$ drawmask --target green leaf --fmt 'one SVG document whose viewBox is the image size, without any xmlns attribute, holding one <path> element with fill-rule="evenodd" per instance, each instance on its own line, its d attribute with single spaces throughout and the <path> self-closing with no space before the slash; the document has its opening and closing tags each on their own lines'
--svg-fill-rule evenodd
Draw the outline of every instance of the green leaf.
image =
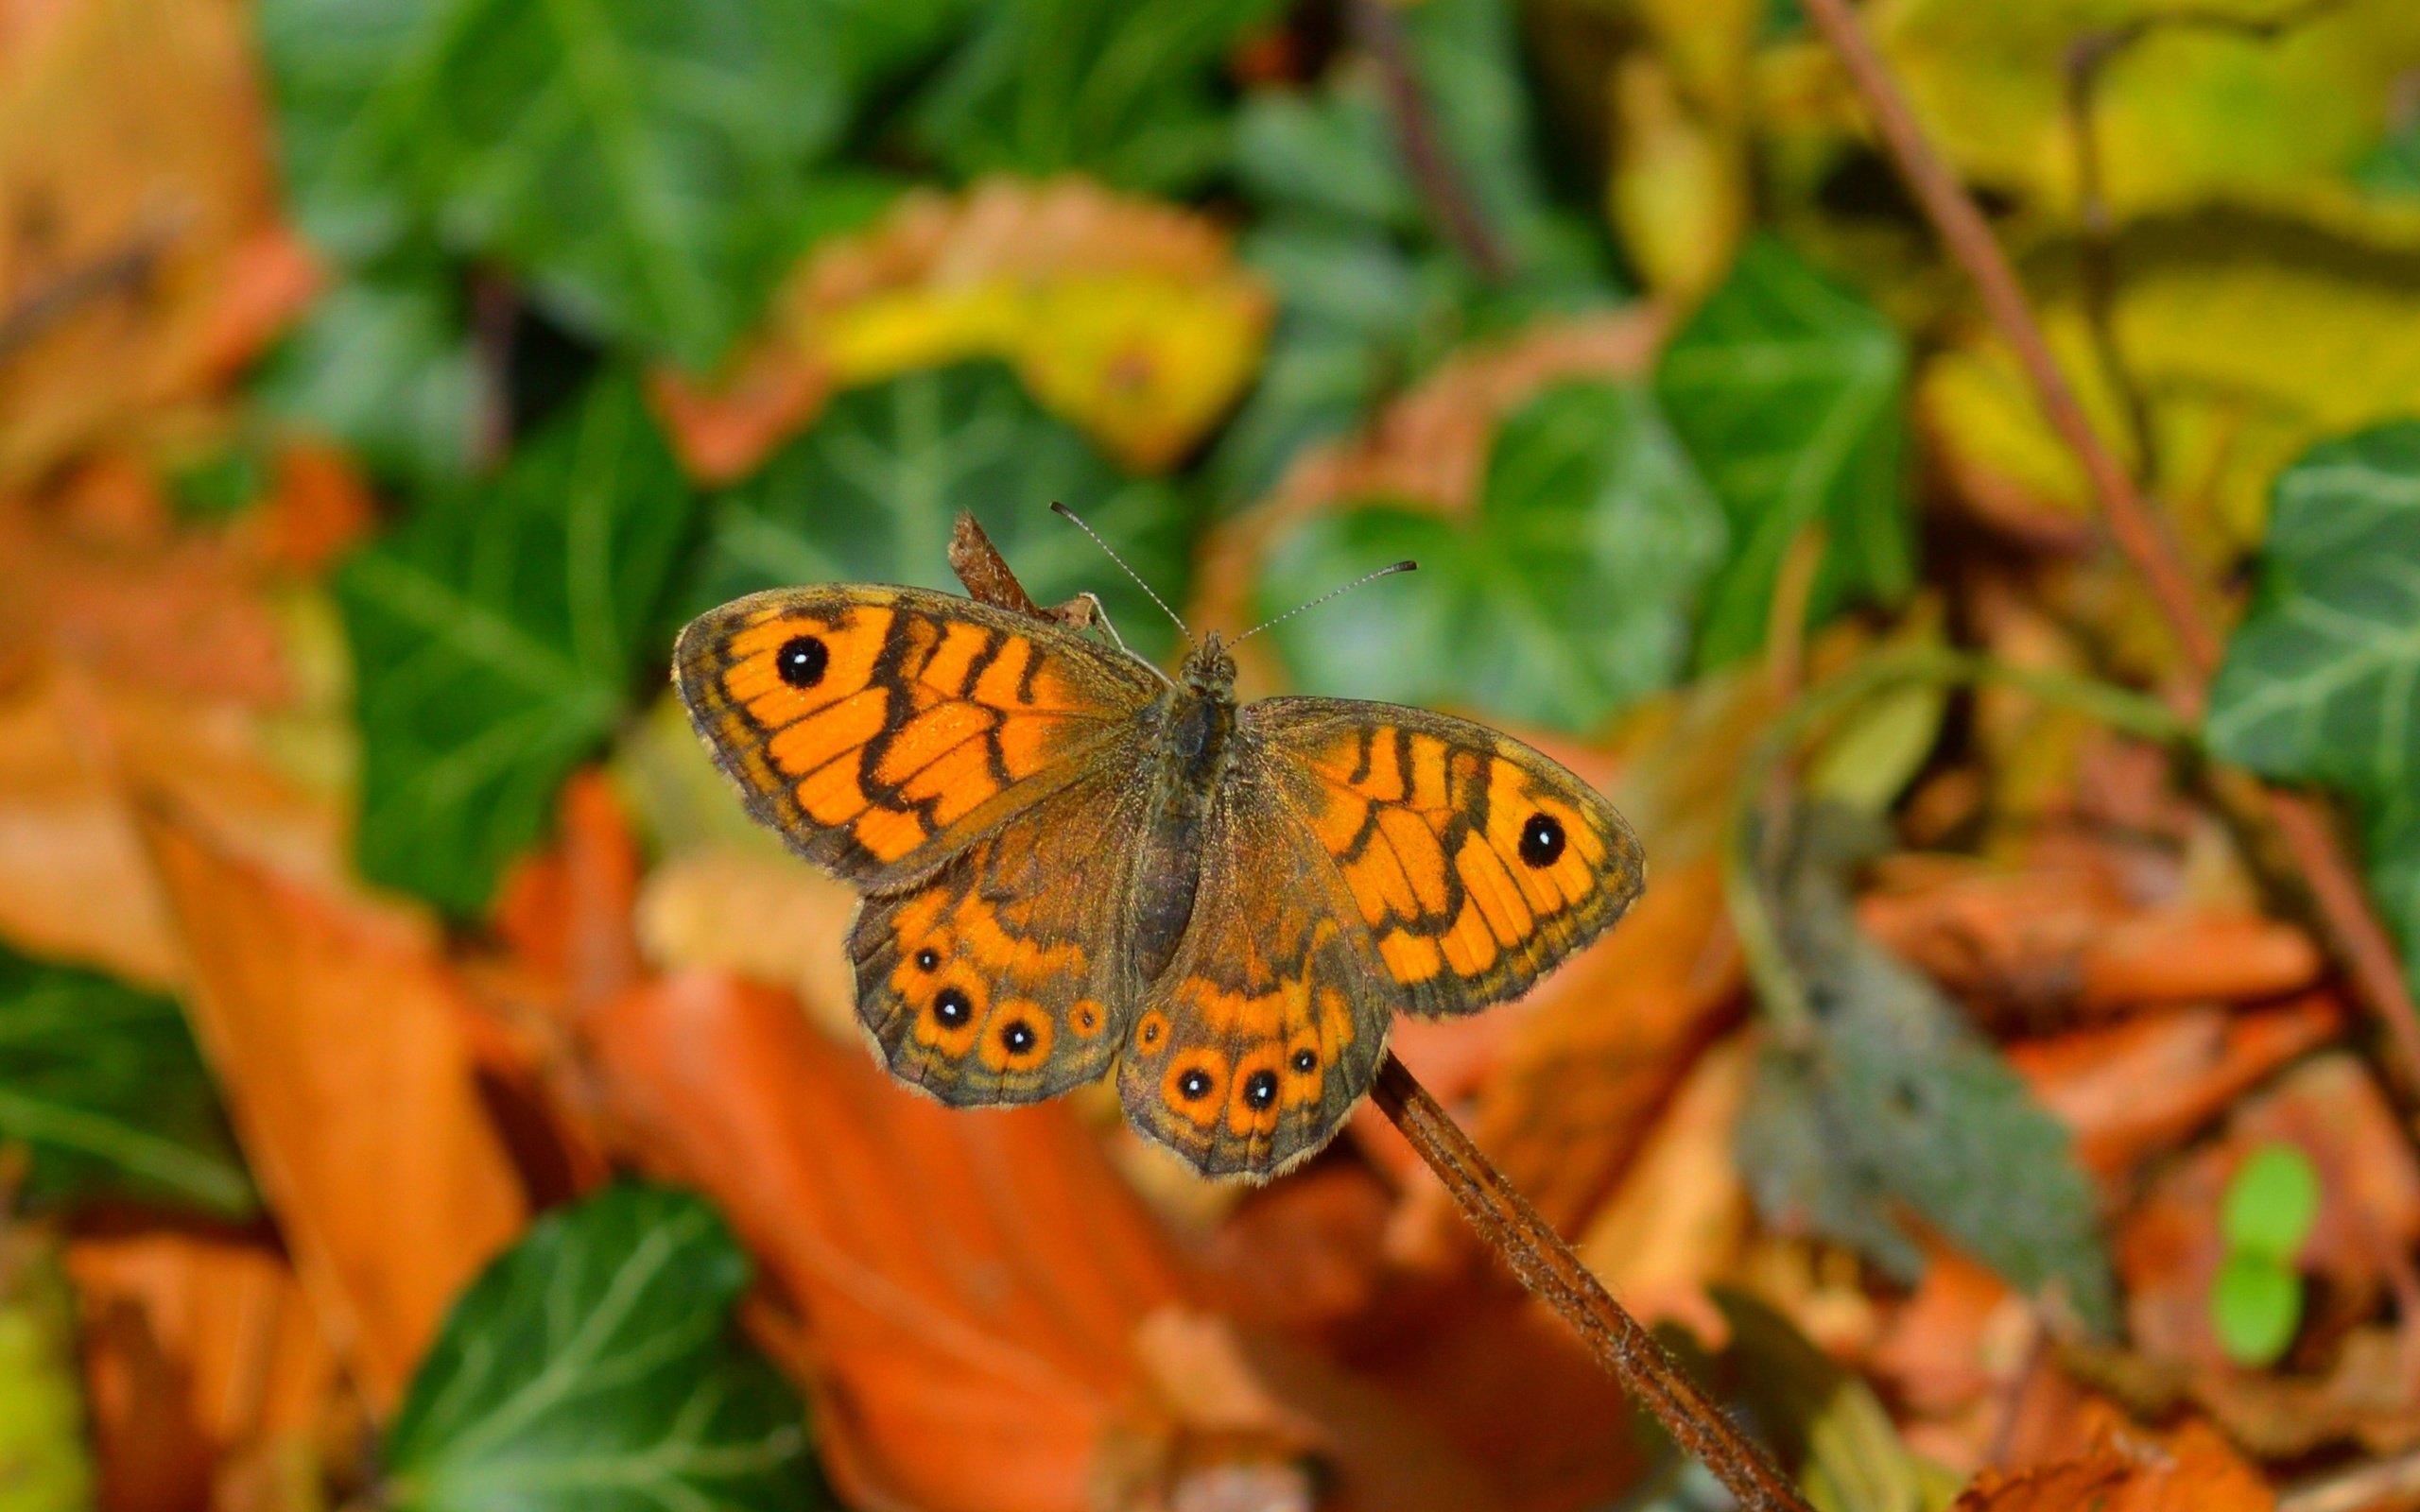
<svg viewBox="0 0 2420 1512">
<path fill-rule="evenodd" d="M 506 262 L 562 320 L 602 337 L 636 340 L 697 368 L 711 363 L 752 317 L 774 280 L 800 249 L 800 199 L 806 163 L 836 141 L 849 119 L 852 87 L 832 18 L 870 9 L 868 5 L 760 6 L 741 0 L 264 0 L 260 26 L 278 96 L 288 180 L 304 228 L 343 261 L 365 263 L 432 232 L 450 250 Z"/>
<path fill-rule="evenodd" d="M 256 382 L 255 395 L 270 414 L 344 443 L 376 474 L 424 485 L 458 479 L 467 472 L 472 455 L 481 380 L 459 294 L 444 266 L 430 259 L 395 271 L 375 271 L 343 282 L 314 303 L 306 319 L 281 348 Z"/>
<path fill-rule="evenodd" d="M 806 1453 L 804 1407 L 769 1366 L 735 1338 L 731 1314 L 750 1280 L 750 1262 L 712 1210 L 694 1195 L 668 1189 L 627 1183 L 542 1218 L 462 1294 L 416 1375 L 386 1442 L 389 1477 L 381 1504 L 436 1512 L 637 1512 L 787 1509 L 826 1506 Z"/>
<path fill-rule="evenodd" d="M 2275 483 L 2258 588 L 2212 687 L 2207 734 L 2218 754 L 2270 777 L 2327 783 L 2351 798 L 2361 814 L 2372 885 L 2405 945 L 2408 972 L 2420 981 L 2420 421 L 2398 421 L 2321 444 L 2282 473 Z"/>
<path fill-rule="evenodd" d="M 2237 1251 L 2226 1258 L 2213 1282 L 2210 1299 L 2211 1320 L 2221 1348 L 2233 1362 L 2248 1368 L 2263 1368 L 2277 1362 L 2291 1344 L 2300 1328 L 2304 1297 L 2303 1280 L 2292 1268 L 2271 1255 Z"/>
<path fill-rule="evenodd" d="M 2222 1198 L 2221 1228 L 2230 1249 L 2290 1263 L 2307 1239 L 2319 1213 L 2322 1193 L 2319 1176 L 2308 1158 L 2291 1144 L 2273 1142 L 2255 1150 L 2235 1173 Z"/>
<path fill-rule="evenodd" d="M 1879 311 L 1822 277 L 1779 241 L 1757 237 L 1745 246 L 1728 278 L 1667 346 L 1656 368 L 1655 386 L 1679 438 L 1720 497 L 1732 524 L 1731 553 L 1710 594 L 1700 641 L 1700 665 L 1717 666 L 1761 650 L 1783 560 L 1800 531 L 1817 525 L 1824 533 L 1824 550 L 1815 577 L 1809 613 L 1820 620 L 1858 598 L 1893 601 L 1910 590 L 1914 575 L 1904 468 L 1907 353 L 1903 338 Z"/>
<path fill-rule="evenodd" d="M 2221 755 L 2268 776 L 2327 782 L 2365 797 L 2386 799 L 2408 792 L 2420 766 L 2420 421 L 2400 421 L 2319 445 L 2279 476 L 2275 485 L 2260 581 L 2252 610 L 2235 634 L 2211 693 L 2209 738 Z"/>
<path fill-rule="evenodd" d="M 227 1127 L 212 1081 L 176 1003 L 92 971 L 31 960 L 0 947 L 0 1145 L 23 1144 L 32 1155 L 26 1194 L 39 1204 L 67 1204 L 106 1196 L 169 1204 L 228 1217 L 245 1217 L 255 1208 L 255 1194 Z"/>
<path fill-rule="evenodd" d="M 766 587 L 829 581 L 876 581 L 958 590 L 945 555 L 958 511 L 973 509 L 1036 599 L 1050 604 L 1088 590 L 1098 593 L 1117 630 L 1141 653 L 1161 656 L 1174 644 L 1174 627 L 1089 539 L 1047 509 L 1054 500 L 1075 508 L 1166 600 L 1183 602 L 1189 558 L 1190 512 L 1167 483 L 1126 477 L 1070 425 L 1040 408 L 1005 369 L 987 363 L 917 372 L 838 396 L 813 427 L 747 483 L 715 499 L 701 566 L 682 597 L 692 613 Z"/>
<path fill-rule="evenodd" d="M 2368 194 L 2381 199 L 2420 199 L 2420 120 L 2407 124 L 2379 144 L 2356 165 L 2353 176 L 2358 185 Z"/>
<path fill-rule="evenodd" d="M 1380 77 L 1358 53 L 1344 53 L 1315 91 L 1261 90 L 1248 99 L 1236 122 L 1237 180 L 1265 218 L 1243 238 L 1241 257 L 1277 291 L 1281 313 L 1261 379 L 1212 459 L 1214 490 L 1224 507 L 1241 507 L 1264 495 L 1302 446 L 1351 431 L 1386 396 L 1411 382 L 1462 342 L 1508 334 L 1539 318 L 1603 305 L 1621 291 L 1592 215 L 1563 208 L 1546 194 L 1512 10 L 1501 0 L 1428 0 L 1399 14 L 1409 61 L 1432 112 L 1436 134 L 1512 269 L 1503 281 L 1489 283 L 1443 237 L 1404 160 Z"/>
<path fill-rule="evenodd" d="M 1822 805 L 1801 811 L 1797 840 L 1778 887 L 1785 944 L 1805 983 L 1814 1018 L 1805 1048 L 1769 1051 L 1738 1132 L 1738 1157 L 1759 1208 L 1772 1222 L 1801 1224 L 1856 1247 L 1893 1275 L 1911 1281 L 1923 1271 L 1923 1252 L 1896 1214 L 1904 1206 L 2022 1291 L 2055 1286 L 2086 1327 L 2104 1332 L 2114 1320 L 2114 1291 L 2091 1183 L 2075 1161 L 2066 1129 L 2033 1102 L 2023 1082 L 1931 983 L 1875 944 L 1857 925 L 1845 880 L 1847 869 L 1875 850 L 1876 820 Z"/>
<path fill-rule="evenodd" d="M 1232 110 L 1219 85 L 1223 58 L 1243 32 L 1274 13 L 1275 0 L 998 0 L 912 110 L 915 135 L 925 148 L 960 179 L 1005 172 L 1038 177 L 1067 171 L 1087 172 L 1119 187 L 1155 193 L 1183 193 L 1225 170 L 1231 156 Z"/>
<path fill-rule="evenodd" d="M 696 501 L 643 405 L 634 377 L 605 377 L 529 440 L 500 477 L 431 495 L 403 528 L 347 561 L 336 583 L 353 649 L 364 759 L 356 850 L 365 876 L 465 912 L 485 904 L 503 864 L 539 838 L 560 782 L 608 735 L 628 708 L 635 679 L 660 676 L 664 593 L 688 533 Z"/>
<path fill-rule="evenodd" d="M 1448 704 L 1508 719 L 1584 732 L 1642 696 L 1668 687 L 1685 664 L 1697 593 L 1722 552 L 1722 516 L 1669 438 L 1651 398 L 1636 387 L 1580 382 L 1551 387 L 1506 421 L 1493 446 L 1479 508 L 1468 523 L 1381 503 L 1313 517 L 1277 548 L 1260 589 L 1262 614 L 1283 613 L 1393 559 L 1416 558 L 1418 575 L 1350 594 L 1271 630 L 1301 685 L 1402 702 Z"/>
</svg>

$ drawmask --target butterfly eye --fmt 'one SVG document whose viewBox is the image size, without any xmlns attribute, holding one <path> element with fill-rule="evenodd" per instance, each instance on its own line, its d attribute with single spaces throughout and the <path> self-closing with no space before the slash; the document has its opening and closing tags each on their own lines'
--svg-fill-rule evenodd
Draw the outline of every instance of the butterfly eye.
<svg viewBox="0 0 2420 1512">
<path fill-rule="evenodd" d="M 821 681 L 829 665 L 830 655 L 827 644 L 817 637 L 802 635 L 787 640 L 776 653 L 775 663 L 777 673 L 783 682 L 796 689 L 810 689 Z"/>
<path fill-rule="evenodd" d="M 1535 813 L 1526 821 L 1519 842 L 1519 855 L 1523 862 L 1533 868 L 1541 868 L 1551 865 L 1564 852 L 1565 835 L 1563 824 L 1546 813 Z"/>
</svg>

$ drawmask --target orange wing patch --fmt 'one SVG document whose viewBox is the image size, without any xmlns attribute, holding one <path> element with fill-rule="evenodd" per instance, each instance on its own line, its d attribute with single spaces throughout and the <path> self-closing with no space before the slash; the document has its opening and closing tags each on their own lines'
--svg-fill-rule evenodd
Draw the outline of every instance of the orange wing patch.
<svg viewBox="0 0 2420 1512">
<path fill-rule="evenodd" d="M 1131 731 L 1132 714 L 1152 693 L 1149 674 L 1078 634 L 945 595 L 903 589 L 827 588 L 780 591 L 736 601 L 690 624 L 676 653 L 676 679 L 693 719 L 756 814 L 809 857 L 852 879 L 870 884 L 941 859 L 998 819 L 1075 778 L 1086 754 Z"/>
<path fill-rule="evenodd" d="M 1459 1015 L 1517 994 L 1549 968 L 1618 918 L 1644 882 L 1640 852 L 1627 826 L 1594 790 L 1547 758 L 1484 727 L 1414 710 L 1317 699 L 1277 699 L 1246 711 L 1265 734 L 1312 833 L 1332 861 L 1388 974 L 1405 992 L 1407 1012 Z"/>
</svg>

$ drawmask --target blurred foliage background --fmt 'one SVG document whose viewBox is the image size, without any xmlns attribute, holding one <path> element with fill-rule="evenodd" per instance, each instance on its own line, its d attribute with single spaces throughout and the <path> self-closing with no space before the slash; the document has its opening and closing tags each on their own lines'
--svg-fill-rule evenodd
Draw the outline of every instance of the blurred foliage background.
<svg viewBox="0 0 2420 1512">
<path fill-rule="evenodd" d="M 1670 1331 L 1830 1512 L 2106 1507 L 2381 1508 L 2420 1478 L 2420 1183 L 2405 1094 L 2248 797 L 2254 775 L 2322 792 L 2415 979 L 2420 967 L 2420 10 L 2406 0 L 1867 0 L 1860 18 L 2018 269 L 2093 423 L 2158 504 L 2228 652 L 2206 688 L 2100 530 L 2086 476 L 1894 177 L 1845 75 L 1789 0 L 0 0 L 0 1508 L 1708 1508 L 1723 1504 L 1466 1238 L 1442 1194 L 1380 1120 L 1265 1193 L 1202 1188 L 1136 1147 L 1105 1099 L 955 1117 L 885 1084 L 856 1046 L 839 943 L 850 900 L 747 824 L 666 690 L 669 642 L 687 616 L 756 588 L 828 579 L 946 586 L 950 524 L 972 509 L 1039 599 L 1097 591 L 1130 644 L 1166 660 L 1177 632 L 1048 503 L 1066 501 L 1196 627 L 1237 631 L 1403 556 L 1422 563 L 1255 640 L 1244 683 L 1450 708 L 1517 730 L 1609 789 L 1647 837 L 1654 885 L 1630 923 L 1517 1008 L 1399 1033 L 1399 1050 L 1626 1299 Z"/>
</svg>

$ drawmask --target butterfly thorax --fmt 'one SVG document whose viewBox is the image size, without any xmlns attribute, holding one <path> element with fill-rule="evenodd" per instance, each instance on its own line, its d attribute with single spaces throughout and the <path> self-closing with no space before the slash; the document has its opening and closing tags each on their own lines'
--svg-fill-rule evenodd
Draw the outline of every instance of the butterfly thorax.
<svg viewBox="0 0 2420 1512">
<path fill-rule="evenodd" d="M 1176 682 L 1161 696 L 1151 713 L 1153 773 L 1130 895 L 1133 900 L 1133 960 L 1147 982 L 1165 971 L 1190 918 L 1200 876 L 1204 826 L 1233 758 L 1236 706 L 1233 692 L 1235 663 L 1214 632 L 1187 656 Z"/>
</svg>

